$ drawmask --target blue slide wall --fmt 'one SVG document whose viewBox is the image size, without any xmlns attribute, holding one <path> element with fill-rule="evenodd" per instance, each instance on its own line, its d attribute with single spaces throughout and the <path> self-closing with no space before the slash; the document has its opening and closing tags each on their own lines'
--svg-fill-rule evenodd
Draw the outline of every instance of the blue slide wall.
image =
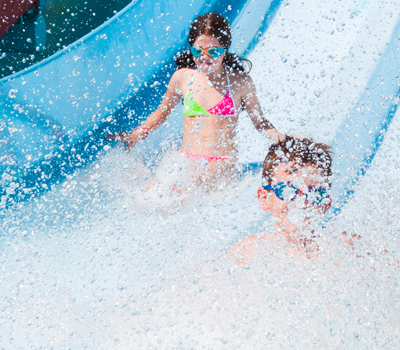
<svg viewBox="0 0 400 350">
<path fill-rule="evenodd" d="M 334 140 L 332 150 L 334 154 L 334 172 L 332 186 L 332 191 L 334 202 L 330 216 L 340 211 L 342 207 L 351 197 L 361 176 L 364 175 L 373 159 L 396 112 L 400 99 L 400 21 L 393 32 L 391 41 L 390 41 L 364 91 L 354 109 L 343 122 L 338 131 Z"/>
<path fill-rule="evenodd" d="M 47 190 L 80 167 L 94 159 L 105 145 L 104 135 L 111 131 L 128 130 L 134 127 L 158 105 L 165 90 L 169 74 L 175 69 L 173 58 L 179 51 L 186 48 L 189 26 L 193 19 L 202 13 L 213 12 L 221 13 L 229 19 L 234 30 L 234 39 L 231 51 L 242 55 L 252 48 L 257 38 L 268 25 L 280 4 L 281 0 L 269 0 L 265 1 L 245 0 L 238 1 L 214 0 L 207 3 L 196 1 L 182 1 L 138 0 L 129 5 L 97 29 L 56 54 L 18 73 L 0 80 L 0 93 L 2 97 L 0 108 L 0 209 Z"/>
</svg>

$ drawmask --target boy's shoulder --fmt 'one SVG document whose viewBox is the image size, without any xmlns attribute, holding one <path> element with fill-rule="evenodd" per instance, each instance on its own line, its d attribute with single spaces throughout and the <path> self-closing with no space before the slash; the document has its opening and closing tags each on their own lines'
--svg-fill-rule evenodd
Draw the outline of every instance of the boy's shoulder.
<svg viewBox="0 0 400 350">
<path fill-rule="evenodd" d="M 241 238 L 233 244 L 231 248 L 227 252 L 229 258 L 234 260 L 235 265 L 246 265 L 257 257 L 259 252 L 260 247 L 264 246 L 268 240 L 268 236 L 265 232 L 261 234 L 256 234 Z"/>
</svg>

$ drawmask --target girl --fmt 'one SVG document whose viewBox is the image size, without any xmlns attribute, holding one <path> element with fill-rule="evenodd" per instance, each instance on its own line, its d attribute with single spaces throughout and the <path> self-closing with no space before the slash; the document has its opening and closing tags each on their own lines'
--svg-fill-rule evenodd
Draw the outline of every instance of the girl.
<svg viewBox="0 0 400 350">
<path fill-rule="evenodd" d="M 276 142 L 285 138 L 264 117 L 256 93 L 255 87 L 251 78 L 245 70 L 242 61 L 247 61 L 251 65 L 250 61 L 240 58 L 236 55 L 228 52 L 231 42 L 231 32 L 228 22 L 218 14 L 210 13 L 198 17 L 192 24 L 189 35 L 190 49 L 176 59 L 178 69 L 171 78 L 167 91 L 159 108 L 147 118 L 144 124 L 136 128 L 133 133 L 122 132 L 107 136 L 108 140 L 119 139 L 126 143 L 129 150 L 133 148 L 140 139 L 145 139 L 149 133 L 157 129 L 167 118 L 182 98 L 184 105 L 184 134 L 180 153 L 189 160 L 189 166 L 192 180 L 197 184 L 213 182 L 218 178 L 231 177 L 238 158 L 236 135 L 236 130 L 238 123 L 238 115 L 242 108 L 246 110 L 257 130 Z"/>
</svg>

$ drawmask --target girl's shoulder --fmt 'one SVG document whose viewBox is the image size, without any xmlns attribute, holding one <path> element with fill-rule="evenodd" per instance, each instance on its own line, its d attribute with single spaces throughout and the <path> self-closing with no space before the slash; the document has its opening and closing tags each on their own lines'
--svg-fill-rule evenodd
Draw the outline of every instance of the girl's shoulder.
<svg viewBox="0 0 400 350">
<path fill-rule="evenodd" d="M 192 80 L 195 69 L 191 68 L 181 68 L 174 72 L 174 73 L 171 78 L 170 82 L 170 86 L 178 88 L 181 91 L 185 91 L 190 81 Z"/>
<path fill-rule="evenodd" d="M 248 73 L 239 71 L 238 70 L 234 70 L 230 72 L 229 73 L 229 79 L 232 86 L 233 87 L 245 93 L 248 90 L 252 88 L 254 84 L 252 79 Z"/>
<path fill-rule="evenodd" d="M 232 82 L 235 82 L 240 83 L 252 81 L 252 79 L 248 73 L 237 70 L 231 70 L 229 73 L 229 77 Z"/>
<path fill-rule="evenodd" d="M 181 68 L 175 71 L 172 77 L 172 78 L 179 79 L 184 79 L 190 76 L 191 78 L 196 69 L 192 68 L 188 68 L 184 67 L 186 68 Z"/>
</svg>

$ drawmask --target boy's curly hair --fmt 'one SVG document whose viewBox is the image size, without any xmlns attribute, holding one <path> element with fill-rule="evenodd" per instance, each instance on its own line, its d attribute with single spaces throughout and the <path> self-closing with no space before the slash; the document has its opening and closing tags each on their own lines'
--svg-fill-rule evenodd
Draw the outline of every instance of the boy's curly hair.
<svg viewBox="0 0 400 350">
<path fill-rule="evenodd" d="M 307 138 L 299 139 L 287 136 L 285 140 L 271 146 L 267 155 L 263 163 L 262 180 L 271 186 L 273 182 L 274 172 L 275 168 L 281 163 L 287 163 L 296 171 L 301 167 L 308 165 L 313 166 L 323 171 L 324 176 L 328 177 L 332 175 L 332 159 L 330 150 L 330 146 L 322 143 L 316 143 Z"/>
</svg>

